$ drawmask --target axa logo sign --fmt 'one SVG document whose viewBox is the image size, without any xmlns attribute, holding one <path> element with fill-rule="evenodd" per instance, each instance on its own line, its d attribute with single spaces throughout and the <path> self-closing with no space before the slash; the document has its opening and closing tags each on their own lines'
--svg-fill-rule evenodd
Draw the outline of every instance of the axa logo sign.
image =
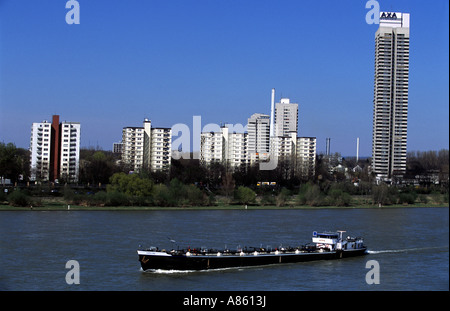
<svg viewBox="0 0 450 311">
<path fill-rule="evenodd" d="M 380 18 L 380 19 L 389 20 L 394 20 L 398 19 L 398 18 L 395 12 L 394 13 L 388 12 L 382 12 Z"/>
<path fill-rule="evenodd" d="M 374 0 L 368 0 L 366 3 L 365 8 L 367 9 L 371 9 L 367 12 L 366 17 L 366 23 L 370 25 L 371 24 L 379 24 L 381 19 L 382 20 L 396 20 L 402 17 L 401 16 L 397 16 L 397 13 L 393 12 L 380 12 L 380 5 L 378 1 Z"/>
</svg>

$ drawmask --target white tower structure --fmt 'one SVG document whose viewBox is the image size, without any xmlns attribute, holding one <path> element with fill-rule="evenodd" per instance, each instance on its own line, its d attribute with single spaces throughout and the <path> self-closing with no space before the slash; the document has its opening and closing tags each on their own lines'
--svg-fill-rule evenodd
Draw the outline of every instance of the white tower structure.
<svg viewBox="0 0 450 311">
<path fill-rule="evenodd" d="M 407 136 L 408 94 L 409 72 L 410 14 L 397 12 L 380 12 L 380 24 L 375 36 L 375 69 L 373 111 L 372 163 L 372 169 L 379 179 L 389 180 L 394 176 L 403 175 L 406 170 Z"/>
</svg>

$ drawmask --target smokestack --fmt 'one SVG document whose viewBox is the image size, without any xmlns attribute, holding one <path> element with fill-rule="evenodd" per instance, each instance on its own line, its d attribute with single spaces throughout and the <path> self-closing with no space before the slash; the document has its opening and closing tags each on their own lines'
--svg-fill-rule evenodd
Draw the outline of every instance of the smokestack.
<svg viewBox="0 0 450 311">
<path fill-rule="evenodd" d="M 330 142 L 331 138 L 326 138 L 326 155 L 329 156 L 330 154 Z"/>
<path fill-rule="evenodd" d="M 356 158 L 356 162 L 358 162 L 359 158 L 359 137 L 357 137 L 357 143 Z"/>
<path fill-rule="evenodd" d="M 274 106 L 275 94 L 275 90 L 273 87 L 272 91 L 271 100 L 271 107 L 270 124 L 270 137 L 273 137 L 274 135 Z"/>
</svg>

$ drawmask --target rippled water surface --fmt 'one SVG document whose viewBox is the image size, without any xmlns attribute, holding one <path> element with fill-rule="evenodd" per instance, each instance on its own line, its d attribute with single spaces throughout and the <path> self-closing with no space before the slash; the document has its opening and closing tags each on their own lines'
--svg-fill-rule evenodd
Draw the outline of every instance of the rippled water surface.
<svg viewBox="0 0 450 311">
<path fill-rule="evenodd" d="M 234 290 L 268 290 L 289 291 L 312 290 L 449 290 L 449 237 L 448 208 L 384 208 L 378 209 L 265 210 L 131 211 L 72 211 L 50 212 L 27 211 L 15 212 L 0 212 L 1 251 L 0 290 Z M 370 252 L 367 256 L 331 261 L 322 261 L 248 268 L 197 272 L 143 272 L 140 268 L 136 252 L 139 245 L 164 248 L 181 247 L 235 248 L 239 246 L 271 247 L 286 246 L 296 246 L 310 242 L 312 231 L 345 230 L 351 235 L 363 236 Z M 66 266 L 67 260 L 77 260 L 80 266 L 80 285 L 70 285 L 66 284 L 66 274 L 71 271 Z M 376 260 L 380 267 L 380 284 L 366 284 L 366 275 L 370 269 L 365 267 L 368 260 Z"/>
</svg>

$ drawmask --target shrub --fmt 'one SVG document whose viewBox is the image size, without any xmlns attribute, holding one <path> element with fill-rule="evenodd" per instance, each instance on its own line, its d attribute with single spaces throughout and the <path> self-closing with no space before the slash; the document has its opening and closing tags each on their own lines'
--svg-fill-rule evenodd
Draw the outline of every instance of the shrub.
<svg viewBox="0 0 450 311">
<path fill-rule="evenodd" d="M 4 191 L 4 189 L 0 189 L 0 203 L 3 202 L 7 201 L 7 197 Z"/>
<path fill-rule="evenodd" d="M 398 199 L 399 203 L 414 204 L 416 200 L 417 196 L 417 193 L 413 191 L 409 191 L 409 192 L 400 193 Z"/>
<path fill-rule="evenodd" d="M 108 196 L 106 192 L 104 191 L 100 191 L 92 195 L 87 196 L 88 205 L 95 206 L 102 206 L 107 205 L 107 200 Z"/>
<path fill-rule="evenodd" d="M 74 200 L 76 195 L 74 191 L 68 186 L 66 186 L 64 187 L 63 196 L 65 201 L 69 203 L 73 203 Z"/>
<path fill-rule="evenodd" d="M 128 195 L 135 196 L 150 196 L 153 186 L 153 181 L 147 178 L 142 178 L 137 174 L 126 174 L 122 172 L 114 174 L 110 179 L 110 183 L 107 187 L 108 192 L 112 191 L 116 191 L 124 193 Z"/>
<path fill-rule="evenodd" d="M 23 207 L 30 206 L 31 204 L 31 199 L 29 195 L 24 191 L 19 190 L 15 190 L 7 197 L 10 205 L 15 206 L 19 206 Z"/>
<path fill-rule="evenodd" d="M 204 196 L 203 192 L 200 189 L 193 185 L 187 185 L 189 186 L 185 186 L 189 203 L 194 206 L 201 206 L 206 204 L 207 203 Z"/>
<path fill-rule="evenodd" d="M 327 199 L 329 205 L 336 206 L 349 206 L 351 203 L 351 199 L 352 201 L 350 194 L 339 189 L 331 189 L 329 193 Z"/>
<path fill-rule="evenodd" d="M 307 183 L 302 185 L 301 185 L 297 199 L 299 205 L 313 205 L 318 203 L 318 198 L 320 198 L 320 187 L 310 182 Z"/>
<path fill-rule="evenodd" d="M 286 205 L 289 199 L 290 195 L 290 191 L 287 189 L 286 188 L 282 188 L 282 189 L 278 195 L 277 196 L 275 202 L 276 200 L 276 205 L 277 207 L 284 206 Z"/>
<path fill-rule="evenodd" d="M 116 191 L 112 191 L 107 193 L 107 205 L 110 206 L 128 206 L 130 203 L 129 196 L 126 195 L 126 194 Z"/>
<path fill-rule="evenodd" d="M 322 194 L 319 186 L 310 182 L 308 182 L 300 187 L 299 196 L 298 194 L 297 200 L 300 205 L 320 206 L 324 203 L 323 200 L 323 196 Z"/>
<path fill-rule="evenodd" d="M 268 205 L 268 206 L 272 205 L 276 205 L 276 197 L 272 195 L 273 194 L 269 192 L 268 194 L 267 192 L 262 195 L 264 196 L 260 196 L 259 199 L 259 203 L 261 206 L 265 206 Z"/>
<path fill-rule="evenodd" d="M 429 200 L 427 196 L 428 195 L 422 194 L 418 196 L 418 199 L 420 203 L 425 203 L 425 204 L 429 202 Z"/>
<path fill-rule="evenodd" d="M 169 190 L 167 186 L 163 184 L 158 184 L 153 187 L 152 191 L 153 201 L 156 206 L 169 206 L 170 202 L 170 194 Z"/>
<path fill-rule="evenodd" d="M 201 206 L 206 205 L 214 201 L 214 197 L 207 197 L 200 189 L 193 185 L 186 185 L 182 183 L 182 182 L 175 178 L 176 179 L 171 180 L 169 187 L 163 184 L 158 184 L 154 186 L 152 192 L 153 204 L 157 206 L 186 206 L 190 205 L 195 206 Z"/>
<path fill-rule="evenodd" d="M 251 189 L 247 187 L 241 186 L 235 191 L 235 198 L 237 202 L 243 204 L 247 204 L 255 202 L 256 197 L 256 193 Z"/>
<path fill-rule="evenodd" d="M 170 206 L 181 206 L 186 205 L 188 204 L 187 191 L 187 186 L 184 185 L 181 181 L 176 178 L 175 178 L 170 181 L 169 192 L 170 194 L 168 202 Z"/>
<path fill-rule="evenodd" d="M 396 195 L 396 188 L 392 187 L 392 188 L 387 185 L 383 183 L 379 185 L 373 185 L 372 190 L 372 198 L 375 204 L 389 205 L 390 204 L 395 203 L 396 199 L 395 197 Z"/>
</svg>

